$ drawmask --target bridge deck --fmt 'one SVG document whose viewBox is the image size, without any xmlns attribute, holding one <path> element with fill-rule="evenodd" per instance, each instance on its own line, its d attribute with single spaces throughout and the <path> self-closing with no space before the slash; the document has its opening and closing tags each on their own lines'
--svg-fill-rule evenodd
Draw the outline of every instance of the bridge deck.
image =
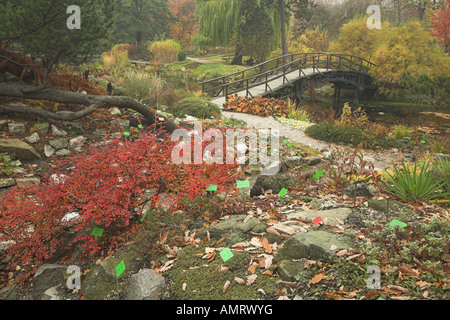
<svg viewBox="0 0 450 320">
<path fill-rule="evenodd" d="M 276 79 L 270 80 L 270 78 L 276 77 L 276 74 L 270 77 L 267 83 L 268 87 L 271 87 L 266 92 L 266 83 L 253 87 L 248 90 L 251 96 L 255 97 L 260 96 L 270 91 L 270 89 L 275 92 L 287 84 L 286 80 L 292 83 L 303 77 L 307 77 L 313 74 L 320 72 L 326 72 L 331 70 L 327 69 L 306 68 L 302 70 L 302 76 L 299 77 L 299 70 L 295 70 L 291 72 L 285 74 L 285 80 L 283 77 L 279 77 Z M 214 97 L 210 101 L 218 105 L 221 109 L 226 99 L 223 95 L 219 97 Z M 236 93 L 239 96 L 243 97 L 247 96 L 247 90 L 243 90 Z"/>
</svg>

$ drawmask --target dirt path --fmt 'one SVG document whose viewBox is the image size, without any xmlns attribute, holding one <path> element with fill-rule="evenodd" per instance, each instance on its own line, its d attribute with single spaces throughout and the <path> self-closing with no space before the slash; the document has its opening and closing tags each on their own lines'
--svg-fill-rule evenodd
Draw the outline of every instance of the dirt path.
<svg viewBox="0 0 450 320">
<path fill-rule="evenodd" d="M 200 59 L 191 57 L 186 57 L 186 59 L 197 63 L 204 64 L 220 64 L 220 62 L 205 60 Z"/>
<path fill-rule="evenodd" d="M 265 128 L 278 129 L 280 134 L 280 138 L 283 136 L 293 141 L 307 145 L 321 151 L 326 150 L 330 150 L 330 146 L 338 148 L 345 148 L 346 147 L 331 143 L 327 143 L 313 139 L 305 134 L 303 130 L 297 128 L 293 128 L 278 121 L 271 117 L 264 117 L 243 113 L 225 111 L 221 111 L 224 117 L 237 119 L 245 121 L 249 127 L 257 129 Z M 390 149 L 383 152 L 379 151 L 365 150 L 363 151 L 364 159 L 374 164 L 375 169 L 379 170 L 391 167 L 394 160 L 402 154 L 398 153 L 395 153 Z"/>
</svg>

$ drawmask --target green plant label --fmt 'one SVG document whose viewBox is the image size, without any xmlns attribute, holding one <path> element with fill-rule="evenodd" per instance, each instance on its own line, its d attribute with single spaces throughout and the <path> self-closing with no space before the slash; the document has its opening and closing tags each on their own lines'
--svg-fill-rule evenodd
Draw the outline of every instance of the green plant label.
<svg viewBox="0 0 450 320">
<path fill-rule="evenodd" d="M 249 182 L 250 181 L 237 181 L 237 188 L 246 188 L 250 187 Z"/>
<path fill-rule="evenodd" d="M 341 177 L 347 178 L 347 175 L 345 174 L 341 174 Z"/>
<path fill-rule="evenodd" d="M 130 136 L 130 133 L 128 132 L 124 132 L 123 135 L 126 136 Z"/>
<path fill-rule="evenodd" d="M 421 143 L 424 144 L 427 142 L 423 140 L 422 139 Z"/>
<path fill-rule="evenodd" d="M 125 270 L 124 261 L 122 260 L 116 268 L 116 273 L 118 278 L 123 272 Z"/>
<path fill-rule="evenodd" d="M 320 177 L 324 176 L 323 172 L 321 171 L 315 171 L 315 175 L 316 177 Z"/>
<path fill-rule="evenodd" d="M 291 144 L 287 144 L 288 147 L 291 147 L 293 145 Z"/>
<path fill-rule="evenodd" d="M 393 229 L 395 225 L 397 225 L 402 229 L 407 226 L 407 224 L 396 219 L 393 219 L 390 223 L 390 225 Z"/>
<path fill-rule="evenodd" d="M 284 140 L 283 143 L 287 144 L 287 140 Z"/>
<path fill-rule="evenodd" d="M 424 162 L 419 162 L 419 163 L 422 167 L 424 164 Z"/>
<path fill-rule="evenodd" d="M 286 194 L 287 190 L 288 189 L 282 188 L 278 194 L 281 196 L 284 196 Z"/>
<path fill-rule="evenodd" d="M 90 234 L 96 236 L 100 237 L 102 236 L 104 229 L 94 227 L 92 233 Z"/>
<path fill-rule="evenodd" d="M 207 191 L 217 191 L 217 186 L 215 185 L 211 185 L 207 187 L 206 190 Z"/>
<path fill-rule="evenodd" d="M 138 126 L 139 129 L 142 129 L 143 127 L 140 123 Z"/>
<path fill-rule="evenodd" d="M 142 222 L 145 218 L 147 214 L 147 212 L 145 212 L 140 221 Z"/>
<path fill-rule="evenodd" d="M 225 250 L 220 251 L 220 255 L 223 261 L 225 262 L 234 256 L 230 249 L 228 248 L 223 249 Z"/>
</svg>

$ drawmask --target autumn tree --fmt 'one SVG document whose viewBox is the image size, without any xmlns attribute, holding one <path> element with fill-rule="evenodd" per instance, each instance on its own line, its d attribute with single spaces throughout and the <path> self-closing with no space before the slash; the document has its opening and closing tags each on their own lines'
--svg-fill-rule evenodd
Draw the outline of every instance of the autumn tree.
<svg viewBox="0 0 450 320">
<path fill-rule="evenodd" d="M 171 0 L 169 8 L 172 14 L 173 18 L 173 22 L 170 23 L 170 34 L 173 39 L 179 42 L 184 45 L 188 45 L 190 42 L 193 36 L 197 31 L 198 27 L 198 23 L 197 19 L 195 15 L 195 0 Z"/>
<path fill-rule="evenodd" d="M 450 2 L 446 1 L 444 4 L 444 8 L 439 11 L 433 15 L 431 29 L 432 27 L 432 35 L 436 37 L 440 44 L 444 46 L 446 53 L 450 52 L 449 51 L 450 41 Z"/>
</svg>

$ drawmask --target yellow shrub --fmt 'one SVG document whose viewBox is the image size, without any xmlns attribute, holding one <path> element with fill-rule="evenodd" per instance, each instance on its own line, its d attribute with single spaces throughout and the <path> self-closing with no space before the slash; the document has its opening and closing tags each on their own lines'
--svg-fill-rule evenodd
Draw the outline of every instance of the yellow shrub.
<svg viewBox="0 0 450 320">
<path fill-rule="evenodd" d="M 169 63 L 173 62 L 178 61 L 178 56 L 181 50 L 181 45 L 176 42 L 170 39 L 165 41 L 158 41 L 150 44 L 147 49 L 148 51 L 158 63 L 158 64 Z"/>
</svg>

